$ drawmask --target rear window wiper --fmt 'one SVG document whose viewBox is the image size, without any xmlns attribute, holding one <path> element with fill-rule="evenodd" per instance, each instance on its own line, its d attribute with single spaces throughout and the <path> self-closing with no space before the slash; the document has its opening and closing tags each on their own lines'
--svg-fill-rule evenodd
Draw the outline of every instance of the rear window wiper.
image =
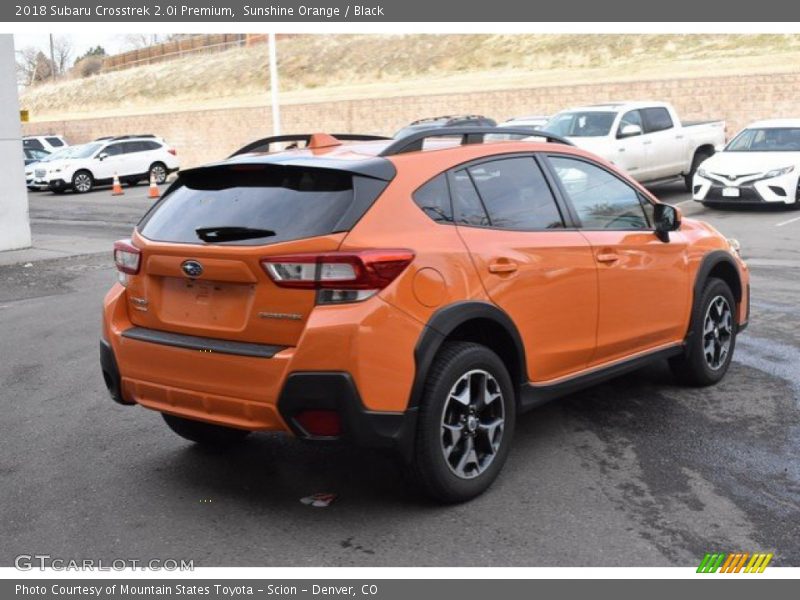
<svg viewBox="0 0 800 600">
<path fill-rule="evenodd" d="M 198 228 L 195 231 L 198 237 L 205 242 L 213 242 L 236 241 L 276 236 L 275 232 L 271 230 L 238 226 L 221 226 L 215 227 Z"/>
</svg>

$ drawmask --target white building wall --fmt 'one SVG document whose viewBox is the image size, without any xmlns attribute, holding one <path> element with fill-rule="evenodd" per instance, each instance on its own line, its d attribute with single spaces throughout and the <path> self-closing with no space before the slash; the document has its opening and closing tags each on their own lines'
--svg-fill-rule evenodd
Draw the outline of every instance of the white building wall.
<svg viewBox="0 0 800 600">
<path fill-rule="evenodd" d="M 9 34 L 0 34 L 0 251 L 27 247 L 31 245 L 31 234 L 29 221 L 27 191 L 25 186 L 24 167 L 16 76 L 13 36 Z"/>
</svg>

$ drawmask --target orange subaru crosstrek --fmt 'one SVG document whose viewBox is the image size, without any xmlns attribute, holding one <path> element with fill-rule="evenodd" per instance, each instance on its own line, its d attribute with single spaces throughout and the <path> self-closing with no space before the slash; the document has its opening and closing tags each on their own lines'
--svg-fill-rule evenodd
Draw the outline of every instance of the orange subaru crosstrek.
<svg viewBox="0 0 800 600">
<path fill-rule="evenodd" d="M 703 222 L 686 219 L 612 165 L 548 133 L 531 131 L 472 127 L 415 132 L 400 140 L 319 134 L 270 138 L 253 143 L 223 162 L 184 171 L 136 227 L 131 239 L 115 243 L 114 256 L 119 278 L 105 298 L 100 364 L 113 399 L 159 411 L 175 433 L 198 443 L 228 445 L 255 431 L 283 431 L 308 440 L 348 440 L 365 448 L 394 448 L 424 491 L 442 501 L 463 501 L 483 492 L 497 476 L 508 455 L 517 415 L 550 399 L 664 358 L 681 382 L 702 386 L 717 383 L 729 368 L 738 332 L 748 324 L 749 274 L 736 245 Z M 498 134 L 520 136 L 518 141 L 490 141 Z M 291 149 L 269 152 L 275 142 L 290 143 Z"/>
</svg>

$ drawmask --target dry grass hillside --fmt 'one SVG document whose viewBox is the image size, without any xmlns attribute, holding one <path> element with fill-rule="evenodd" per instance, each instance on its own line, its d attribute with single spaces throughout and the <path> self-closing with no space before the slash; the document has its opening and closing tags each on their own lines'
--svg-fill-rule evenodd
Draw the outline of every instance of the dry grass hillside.
<svg viewBox="0 0 800 600">
<path fill-rule="evenodd" d="M 401 95 L 516 88 L 593 81 L 612 81 L 791 71 L 800 69 L 800 35 L 534 35 L 305 35 L 280 40 L 278 48 L 282 102 L 292 103 Z M 36 121 L 238 106 L 254 106 L 268 104 L 268 70 L 266 46 L 261 45 L 213 54 L 195 55 L 169 62 L 32 87 L 23 94 L 22 103 Z"/>
</svg>

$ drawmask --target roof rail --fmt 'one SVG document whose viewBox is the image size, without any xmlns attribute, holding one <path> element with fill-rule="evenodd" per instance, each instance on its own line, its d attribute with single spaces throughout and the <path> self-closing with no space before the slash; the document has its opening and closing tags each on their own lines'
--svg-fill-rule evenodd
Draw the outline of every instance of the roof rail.
<svg viewBox="0 0 800 600">
<path fill-rule="evenodd" d="M 94 141 L 116 141 L 130 139 L 138 139 L 142 138 L 151 139 L 155 139 L 158 137 L 153 134 L 127 134 L 129 135 L 107 136 L 102 136 L 95 139 Z"/>
<path fill-rule="evenodd" d="M 229 158 L 242 154 L 259 151 L 262 152 L 269 152 L 271 144 L 287 142 L 303 142 L 306 147 L 314 134 L 289 134 L 263 138 L 250 143 L 235 151 Z M 328 134 L 340 141 L 377 141 L 391 139 L 383 136 L 359 134 Z"/>
<path fill-rule="evenodd" d="M 382 151 L 379 156 L 385 157 L 410 152 L 422 150 L 424 140 L 428 138 L 449 137 L 462 136 L 461 145 L 483 143 L 485 135 L 490 134 L 515 135 L 526 137 L 538 137 L 543 138 L 550 143 L 557 143 L 574 146 L 572 142 L 561 136 L 537 129 L 521 127 L 466 127 L 440 128 L 428 129 L 415 132 L 397 140 Z"/>
<path fill-rule="evenodd" d="M 476 120 L 492 120 L 485 116 L 477 114 L 452 114 L 450 115 L 445 115 L 433 117 L 428 117 L 415 120 L 410 123 L 409 126 L 419 125 L 428 122 L 461 120 L 465 121 Z"/>
</svg>

